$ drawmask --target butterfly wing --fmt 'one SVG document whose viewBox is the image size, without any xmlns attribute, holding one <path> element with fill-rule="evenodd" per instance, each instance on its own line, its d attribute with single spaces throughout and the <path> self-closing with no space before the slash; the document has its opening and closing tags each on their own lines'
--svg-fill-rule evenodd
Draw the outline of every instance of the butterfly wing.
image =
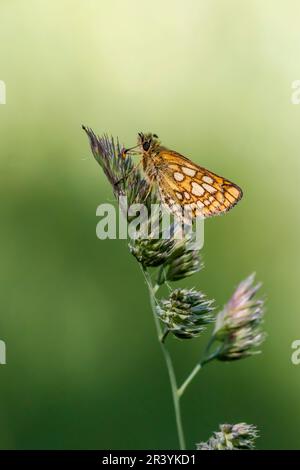
<svg viewBox="0 0 300 470">
<path fill-rule="evenodd" d="M 159 153 L 160 161 L 157 174 L 157 180 L 159 191 L 163 204 L 172 212 L 179 216 L 185 210 L 190 211 L 192 218 L 197 217 L 201 217 L 205 218 L 224 213 L 230 210 L 241 199 L 243 194 L 241 189 L 237 185 L 226 179 L 195 164 L 185 157 L 176 152 L 162 149 Z"/>
</svg>

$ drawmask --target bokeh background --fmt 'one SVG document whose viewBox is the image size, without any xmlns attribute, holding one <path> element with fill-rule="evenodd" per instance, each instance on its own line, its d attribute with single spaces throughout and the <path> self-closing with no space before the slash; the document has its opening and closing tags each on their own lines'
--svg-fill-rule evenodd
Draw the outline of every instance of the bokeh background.
<svg viewBox="0 0 300 470">
<path fill-rule="evenodd" d="M 184 424 L 189 448 L 210 436 L 220 423 L 246 421 L 260 428 L 259 448 L 275 449 L 300 448 L 299 432 L 300 414 L 300 368 L 291 363 L 291 342 L 300 338 L 299 263 L 300 224 L 298 195 L 300 162 L 300 106 L 291 104 L 291 83 L 300 77 L 299 50 L 299 2 L 290 0 L 184 0 L 0 0 L 0 79 L 7 83 L 7 105 L 0 105 L 0 199 L 1 213 L 0 248 L 0 338 L 7 343 L 7 365 L 0 366 L 0 449 L 161 449 L 178 447 L 167 373 L 156 337 L 144 283 L 136 261 L 128 252 L 126 241 L 101 241 L 96 238 L 96 206 L 113 200 L 110 188 L 91 154 L 81 123 L 91 126 L 97 133 L 110 132 L 128 146 L 135 144 L 137 131 L 156 131 L 166 145 L 240 184 L 244 190 L 244 199 L 229 215 L 210 220 L 205 224 L 204 271 L 179 284 L 201 288 L 222 307 L 239 281 L 255 270 L 268 300 L 265 326 L 268 336 L 262 355 L 231 364 L 212 363 L 201 372 L 183 399 Z M 199 356 L 208 338 L 204 337 L 190 342 L 169 341 L 179 376 L 182 380 Z"/>
</svg>

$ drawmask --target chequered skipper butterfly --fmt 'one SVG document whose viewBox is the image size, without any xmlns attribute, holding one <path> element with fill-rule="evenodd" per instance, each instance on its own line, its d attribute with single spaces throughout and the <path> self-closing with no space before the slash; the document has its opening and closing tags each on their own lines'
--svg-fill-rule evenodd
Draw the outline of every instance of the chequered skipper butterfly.
<svg viewBox="0 0 300 470">
<path fill-rule="evenodd" d="M 161 145 L 156 134 L 148 134 L 138 133 L 138 146 L 142 155 L 142 163 L 145 174 L 149 182 L 150 188 L 155 184 L 157 185 L 161 201 L 168 210 L 180 219 L 185 221 L 183 214 L 189 212 L 191 219 L 198 217 L 206 218 L 224 213 L 230 210 L 242 197 L 243 193 L 240 187 L 228 180 L 204 168 L 197 165 L 187 158 L 176 152 L 168 149 Z M 124 156 L 133 149 L 129 149 L 122 152 Z"/>
</svg>

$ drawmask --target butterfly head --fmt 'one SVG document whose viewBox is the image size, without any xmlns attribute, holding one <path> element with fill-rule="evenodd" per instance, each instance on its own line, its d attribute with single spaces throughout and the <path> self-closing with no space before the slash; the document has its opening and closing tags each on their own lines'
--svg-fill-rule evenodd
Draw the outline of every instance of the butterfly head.
<svg viewBox="0 0 300 470">
<path fill-rule="evenodd" d="M 125 159 L 128 154 L 132 154 L 141 153 L 139 152 L 150 154 L 154 151 L 159 148 L 161 144 L 156 134 L 149 133 L 145 134 L 141 133 L 138 133 L 138 138 L 137 145 L 133 147 L 127 149 L 123 149 L 121 154 Z"/>
<path fill-rule="evenodd" d="M 138 145 L 141 146 L 142 151 L 145 152 L 150 153 L 160 146 L 160 140 L 159 142 L 158 137 L 156 134 L 148 133 L 147 134 L 139 133 L 138 136 Z"/>
</svg>

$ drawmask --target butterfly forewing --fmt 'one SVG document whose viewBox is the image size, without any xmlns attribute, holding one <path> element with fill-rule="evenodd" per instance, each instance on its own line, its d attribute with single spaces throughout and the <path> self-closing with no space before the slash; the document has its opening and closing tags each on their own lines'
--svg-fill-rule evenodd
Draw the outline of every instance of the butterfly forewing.
<svg viewBox="0 0 300 470">
<path fill-rule="evenodd" d="M 205 218 L 224 213 L 231 209 L 242 197 L 242 190 L 235 184 L 195 164 L 185 157 L 176 152 L 165 150 L 161 150 L 157 156 L 157 181 L 160 195 L 163 203 L 171 212 L 175 213 L 178 217 L 183 218 L 180 214 L 185 211 L 191 214 L 192 218 L 197 217 L 203 217 Z"/>
</svg>

